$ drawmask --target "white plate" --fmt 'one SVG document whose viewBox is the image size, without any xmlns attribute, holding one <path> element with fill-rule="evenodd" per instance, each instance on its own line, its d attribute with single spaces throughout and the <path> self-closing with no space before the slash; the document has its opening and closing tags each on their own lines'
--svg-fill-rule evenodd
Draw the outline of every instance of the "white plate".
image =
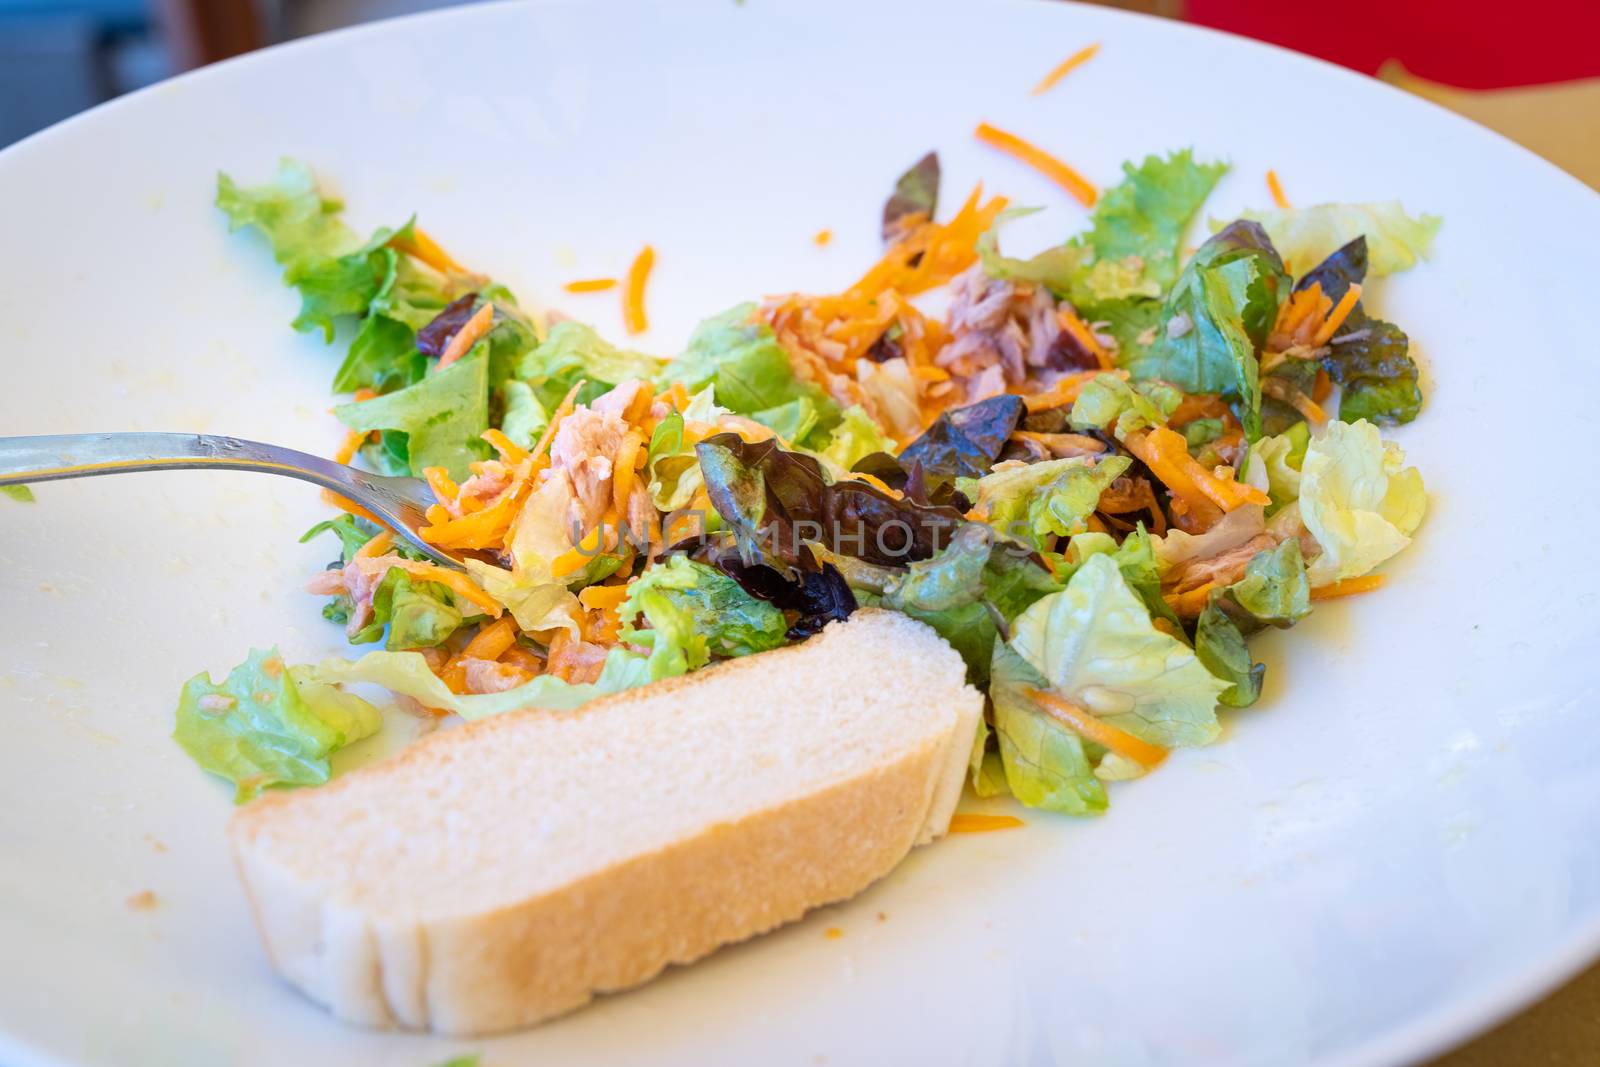
<svg viewBox="0 0 1600 1067">
<path fill-rule="evenodd" d="M 1261 641 L 1271 680 L 1259 709 L 1232 716 L 1225 740 L 1115 791 L 1110 814 L 1092 822 L 1032 813 L 1024 830 L 940 842 L 856 901 L 520 1037 L 470 1043 L 345 1029 L 273 979 L 257 944 L 220 835 L 231 802 L 167 737 L 180 682 L 276 641 L 293 660 L 336 653 L 343 642 L 298 586 L 330 553 L 295 537 L 324 512 L 309 488 L 252 475 L 168 474 L 45 485 L 31 508 L 0 500 L 0 707 L 0 1061 L 10 1063 L 427 1065 L 466 1049 L 505 1063 L 1389 1063 L 1433 1052 L 1492 1022 L 1569 974 L 1600 947 L 1600 733 L 1592 719 L 1600 641 L 1592 546 L 1597 520 L 1594 295 L 1600 197 L 1483 129 L 1349 73 L 1238 39 L 1072 5 L 712 3 L 490 6 L 344 32 L 225 64 L 112 104 L 0 153 L 0 317 L 6 337 L 0 432 L 210 429 L 328 452 L 338 438 L 326 388 L 337 354 L 287 328 L 295 304 L 258 241 L 228 234 L 211 201 L 216 169 L 260 181 L 283 153 L 308 160 L 345 195 L 356 227 L 397 224 L 414 211 L 457 257 L 537 297 L 573 277 L 618 273 L 643 240 L 658 248 L 649 345 L 671 351 L 697 318 L 764 292 L 841 287 L 875 255 L 878 206 L 898 171 L 930 146 L 941 150 L 952 199 L 980 178 L 1018 203 L 1050 206 L 1037 238 L 1078 229 L 1085 213 L 1033 173 L 972 143 L 980 119 L 1035 137 L 1107 185 L 1123 159 L 1188 144 L 1234 163 L 1208 213 L 1263 205 L 1271 166 L 1297 203 L 1394 198 L 1447 219 L 1432 262 L 1380 285 L 1377 307 L 1409 330 L 1429 368 L 1426 411 L 1399 435 L 1432 491 L 1428 521 L 1380 594 L 1325 606 L 1297 630 Z M 1104 51 L 1046 97 L 1027 90 L 1056 60 L 1094 40 Z M 564 301 L 617 335 L 614 294 Z M 160 900 L 149 912 L 124 903 L 145 889 Z"/>
</svg>

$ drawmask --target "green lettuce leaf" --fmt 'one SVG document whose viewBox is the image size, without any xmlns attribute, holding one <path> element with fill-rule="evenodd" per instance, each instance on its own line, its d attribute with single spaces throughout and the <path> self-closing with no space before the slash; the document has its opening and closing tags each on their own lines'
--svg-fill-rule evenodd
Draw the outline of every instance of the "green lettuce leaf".
<svg viewBox="0 0 1600 1067">
<path fill-rule="evenodd" d="M 25 503 L 35 503 L 35 497 L 28 485 L 8 485 L 0 487 L 0 493 L 15 501 Z"/>
<path fill-rule="evenodd" d="M 385 648 L 397 651 L 439 646 L 463 625 L 465 614 L 448 588 L 438 583 L 415 580 L 400 568 L 391 568 L 383 577 L 373 595 L 373 617 L 369 623 L 349 639 L 352 644 L 371 643 L 386 635 Z M 475 608 L 470 614 L 480 614 Z"/>
<path fill-rule="evenodd" d="M 1096 462 L 1082 456 L 1045 461 L 994 471 L 978 479 L 957 479 L 957 487 L 974 505 L 987 523 L 1002 535 L 1036 550 L 1044 548 L 1047 540 L 1054 535 L 1066 536 L 1083 532 L 1102 492 L 1129 468 L 1131 461 L 1121 456 L 1106 456 Z"/>
<path fill-rule="evenodd" d="M 894 453 L 897 449 L 897 443 L 885 434 L 873 418 L 858 404 L 844 410 L 840 421 L 819 454 L 840 470 L 849 471 L 863 458 L 877 452 Z"/>
<path fill-rule="evenodd" d="M 649 568 L 629 586 L 628 596 L 618 611 L 624 623 L 621 641 L 649 649 L 652 677 L 667 677 L 705 666 L 712 656 L 737 657 L 782 646 L 788 626 L 782 610 L 749 594 L 733 579 L 715 569 L 682 556 L 674 556 Z M 634 626 L 640 615 L 650 623 L 647 630 Z"/>
<path fill-rule="evenodd" d="M 1166 425 L 1167 418 L 1175 411 L 1182 399 L 1181 392 L 1161 381 L 1128 382 L 1113 374 L 1101 374 L 1090 380 L 1083 388 L 1070 411 L 1069 424 L 1073 430 L 1099 429 L 1113 432 L 1119 440 L 1137 430 Z"/>
<path fill-rule="evenodd" d="M 333 658 L 308 667 L 296 668 L 297 678 L 327 685 L 370 682 L 411 698 L 428 707 L 440 709 L 471 720 L 526 707 L 537 707 L 570 711 L 595 698 L 643 685 L 652 680 L 646 657 L 619 646 L 609 652 L 597 682 L 576 685 L 551 675 L 542 675 L 518 687 L 494 694 L 454 694 L 429 668 L 426 660 L 417 652 L 371 652 L 355 661 Z"/>
<path fill-rule="evenodd" d="M 1181 641 L 1155 628 L 1145 607 L 1125 582 L 1115 561 L 1104 553 L 1088 557 L 1072 576 L 1064 590 L 1035 602 L 1014 621 L 1010 644 L 1061 696 L 1121 729 L 1151 743 L 1167 747 L 1205 744 L 1215 739 L 1219 729 L 1214 712 L 1217 694 L 1224 688 Z"/>
<path fill-rule="evenodd" d="M 234 782 L 237 802 L 243 802 L 269 786 L 322 784 L 330 778 L 329 754 L 377 732 L 381 725 L 380 712 L 366 701 L 305 676 L 300 668 L 287 668 L 277 650 L 254 650 L 220 685 L 203 672 L 184 684 L 176 714 L 175 739 L 204 770 Z"/>
<path fill-rule="evenodd" d="M 500 428 L 512 442 L 527 450 L 533 448 L 549 423 L 549 415 L 530 385 L 520 380 L 512 379 L 503 384 L 504 412 Z"/>
<path fill-rule="evenodd" d="M 1226 589 L 1226 597 L 1256 625 L 1290 626 L 1310 613 L 1309 584 L 1298 539 L 1290 538 L 1279 543 L 1276 547 L 1259 552 L 1248 562 L 1244 576 Z"/>
<path fill-rule="evenodd" d="M 1194 646 L 1196 656 L 1206 669 L 1219 680 L 1229 685 L 1217 695 L 1218 702 L 1226 706 L 1239 708 L 1251 706 L 1259 699 L 1266 665 L 1254 662 L 1242 634 L 1232 619 L 1213 602 L 1204 608 L 1197 622 Z"/>
<path fill-rule="evenodd" d="M 1355 238 L 1365 236 L 1368 245 L 1371 273 L 1378 277 L 1412 268 L 1419 257 L 1426 259 L 1443 220 L 1427 214 L 1416 218 L 1407 215 L 1399 201 L 1358 204 L 1329 203 L 1298 209 L 1246 212 L 1243 217 L 1260 222 L 1279 251 L 1289 272 L 1298 277 Z"/>
<path fill-rule="evenodd" d="M 1364 420 L 1353 424 L 1334 422 L 1309 443 L 1302 466 L 1299 503 L 1301 519 L 1323 551 L 1309 567 L 1309 579 L 1314 587 L 1366 574 L 1407 546 L 1426 512 L 1426 493 L 1417 468 L 1403 467 L 1404 453 L 1396 444 L 1382 440 L 1376 427 Z"/>
<path fill-rule="evenodd" d="M 1051 684 L 1041 672 L 1003 640 L 994 641 L 989 689 L 1004 779 L 1012 795 L 1029 807 L 1079 815 L 1098 814 L 1106 809 L 1108 802 L 1105 785 L 1097 778 L 1080 736 L 1039 708 L 1026 694 L 1028 689 L 1046 690 Z"/>
<path fill-rule="evenodd" d="M 469 463 L 488 457 L 488 446 L 479 437 L 488 427 L 489 360 L 482 342 L 468 356 L 408 387 L 367 401 L 336 406 L 333 414 L 354 431 L 384 430 L 386 439 L 395 432 L 405 434 L 409 471 L 419 477 L 427 466 L 443 466 L 455 480 L 469 476 Z"/>
<path fill-rule="evenodd" d="M 514 365 L 513 374 L 533 388 L 536 397 L 545 410 L 554 410 L 579 380 L 587 383 L 579 393 L 576 403 L 590 403 L 622 382 L 637 378 L 651 380 L 660 372 L 662 362 L 654 356 L 617 348 L 604 340 L 591 328 L 576 322 L 566 321 L 553 325 L 544 341 L 522 355 Z"/>
<path fill-rule="evenodd" d="M 805 439 L 818 422 L 819 414 L 816 406 L 810 397 L 801 396 L 774 407 L 750 413 L 751 419 L 773 430 L 780 438 L 791 443 Z"/>
<path fill-rule="evenodd" d="M 1179 244 L 1189 223 L 1227 167 L 1223 164 L 1196 164 L 1191 151 L 1183 150 L 1163 157 L 1149 156 L 1141 164 L 1123 163 L 1124 179 L 1103 193 L 1092 216 L 1090 230 L 1027 261 L 1000 256 L 994 228 L 980 238 L 979 250 L 985 271 L 994 277 L 1042 284 L 1073 303 L 1087 321 L 1121 317 L 1128 312 L 1108 315 L 1106 305 L 1122 300 L 1159 298 L 1177 277 Z M 1018 217 L 1016 211 L 1001 217 Z"/>
<path fill-rule="evenodd" d="M 1266 478 L 1266 486 L 1271 502 L 1265 513 L 1269 517 L 1286 505 L 1299 499 L 1300 491 L 1300 469 L 1310 438 L 1308 425 L 1303 420 L 1280 435 L 1263 437 L 1251 446 L 1252 455 L 1261 461 Z"/>
<path fill-rule="evenodd" d="M 748 415 L 773 411 L 801 398 L 808 400 L 818 416 L 809 431 L 830 431 L 840 418 L 837 404 L 817 385 L 797 379 L 787 355 L 768 326 L 751 321 L 754 305 L 744 303 L 698 324 L 685 351 L 661 369 L 659 380 L 665 383 L 681 382 L 693 392 L 712 385 L 716 403 L 732 411 Z M 792 445 L 803 441 L 790 439 Z"/>
<path fill-rule="evenodd" d="M 1149 349 L 1119 360 L 1136 378 L 1159 378 L 1187 392 L 1221 394 L 1234 400 L 1248 439 L 1259 437 L 1261 396 L 1257 353 L 1277 317 L 1279 305 L 1289 292 L 1289 279 L 1264 232 L 1254 223 L 1242 221 L 1231 224 L 1205 243 L 1185 267 L 1164 305 L 1164 324 Z"/>
</svg>

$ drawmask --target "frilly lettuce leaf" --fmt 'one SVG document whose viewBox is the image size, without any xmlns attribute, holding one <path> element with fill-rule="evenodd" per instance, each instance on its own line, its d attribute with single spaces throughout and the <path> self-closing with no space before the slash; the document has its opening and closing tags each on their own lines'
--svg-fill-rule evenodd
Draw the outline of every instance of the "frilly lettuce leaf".
<svg viewBox="0 0 1600 1067">
<path fill-rule="evenodd" d="M 621 641 L 649 649 L 652 677 L 667 677 L 704 666 L 712 656 L 735 657 L 776 648 L 784 643 L 788 625 L 783 612 L 769 603 L 751 596 L 733 579 L 715 569 L 680 555 L 652 565 L 629 586 L 628 595 L 618 610 L 624 625 Z M 649 628 L 635 627 L 639 616 L 648 621 Z"/>
<path fill-rule="evenodd" d="M 1262 223 L 1292 275 L 1299 276 L 1318 264 L 1335 251 L 1357 237 L 1366 236 L 1372 275 L 1381 276 L 1412 268 L 1419 257 L 1426 259 L 1443 220 L 1430 214 L 1414 218 L 1407 215 L 1399 201 L 1358 204 L 1331 203 L 1296 209 L 1247 212 L 1243 216 Z"/>
<path fill-rule="evenodd" d="M 1123 163 L 1124 179 L 1103 193 L 1093 214 L 1090 231 L 1027 261 L 1000 256 L 993 228 L 980 239 L 979 250 L 985 271 L 993 277 L 1044 284 L 1073 303 L 1088 321 L 1103 317 L 1097 307 L 1127 298 L 1159 298 L 1178 276 L 1178 248 L 1185 229 L 1226 168 L 1225 164 L 1196 164 L 1191 151 L 1183 150 L 1163 157 L 1149 156 L 1141 164 Z"/>
<path fill-rule="evenodd" d="M 1106 809 L 1108 802 L 1105 787 L 1097 778 L 1080 736 L 1042 710 L 1025 694 L 1028 689 L 1049 689 L 1048 679 L 1005 641 L 995 640 L 991 665 L 989 691 L 1005 782 L 1011 794 L 1027 806 L 1071 814 L 1099 814 Z M 979 767 L 980 776 L 988 769 L 986 762 Z"/>
<path fill-rule="evenodd" d="M 1070 412 L 1069 424 L 1073 430 L 1099 429 L 1112 432 L 1120 439 L 1140 429 L 1163 425 L 1182 400 L 1182 394 L 1170 385 L 1159 381 L 1128 382 L 1114 374 L 1101 374 L 1090 380 L 1082 389 Z"/>
<path fill-rule="evenodd" d="M 1309 426 L 1301 421 L 1282 434 L 1261 438 L 1251 446 L 1251 455 L 1260 460 L 1266 483 L 1263 487 L 1268 492 L 1271 502 L 1266 511 L 1268 518 L 1284 506 L 1297 500 L 1300 494 L 1300 469 L 1309 440 Z"/>
<path fill-rule="evenodd" d="M 1088 557 L 1072 576 L 1064 590 L 1035 602 L 1013 622 L 1010 644 L 1061 696 L 1121 729 L 1151 743 L 1167 747 L 1205 744 L 1215 739 L 1219 729 L 1214 712 L 1217 695 L 1225 686 L 1206 670 L 1185 643 L 1153 627 L 1148 611 L 1124 580 L 1115 561 L 1104 553 Z"/>
<path fill-rule="evenodd" d="M 237 802 L 244 802 L 268 786 L 321 784 L 330 778 L 329 754 L 345 746 L 376 733 L 382 724 L 378 710 L 364 700 L 307 677 L 301 668 L 287 668 L 277 650 L 255 650 L 218 685 L 204 671 L 185 683 L 177 710 L 174 738 L 204 770 L 234 782 Z"/>
<path fill-rule="evenodd" d="M 356 683 L 372 683 L 411 698 L 428 707 L 453 713 L 470 720 L 528 707 L 571 710 L 595 698 L 643 685 L 652 680 L 646 657 L 618 646 L 609 651 L 599 679 L 595 683 L 573 684 L 552 675 L 542 675 L 515 688 L 492 694 L 455 694 L 430 669 L 420 652 L 372 652 L 354 661 L 334 658 L 296 669 L 296 678 L 329 686 Z"/>
<path fill-rule="evenodd" d="M 971 500 L 984 521 L 1002 535 L 1039 550 L 1051 535 L 1070 535 L 1083 532 L 1102 492 L 1132 464 L 1123 456 L 1106 456 L 1095 462 L 1085 457 L 1070 457 L 996 470 L 978 479 L 957 479 L 957 487 Z"/>
<path fill-rule="evenodd" d="M 590 327 L 571 320 L 553 325 L 544 340 L 517 358 L 513 368 L 513 375 L 528 384 L 545 410 L 554 410 L 580 380 L 586 383 L 577 396 L 576 403 L 588 404 L 620 383 L 637 378 L 652 380 L 660 371 L 663 362 L 654 356 L 617 348 L 604 340 Z"/>
<path fill-rule="evenodd" d="M 1242 708 L 1253 705 L 1259 697 L 1266 665 L 1254 662 L 1238 625 L 1213 601 L 1203 609 L 1198 619 L 1195 634 L 1194 647 L 1197 658 L 1218 680 L 1229 684 L 1217 696 L 1218 702 L 1226 706 Z"/>
<path fill-rule="evenodd" d="M 1238 610 L 1246 614 L 1252 629 L 1262 624 L 1284 627 L 1290 626 L 1310 613 L 1309 585 L 1298 539 L 1290 538 L 1279 543 L 1276 547 L 1259 552 L 1250 560 L 1242 577 L 1226 589 L 1226 596 Z"/>
<path fill-rule="evenodd" d="M 1259 436 L 1261 399 L 1257 353 L 1277 317 L 1279 306 L 1289 292 L 1289 279 L 1266 233 L 1255 223 L 1241 220 L 1224 228 L 1206 242 L 1184 268 L 1163 306 L 1164 323 L 1149 350 L 1121 356 L 1120 361 L 1136 378 L 1159 378 L 1188 392 L 1221 394 L 1235 400 L 1239 418 L 1250 440 Z"/>
<path fill-rule="evenodd" d="M 362 402 L 337 406 L 333 413 L 352 430 L 383 430 L 386 441 L 393 432 L 405 434 L 409 470 L 418 477 L 426 467 L 444 466 L 454 480 L 468 477 L 470 463 L 488 457 L 489 448 L 479 437 L 488 427 L 489 358 L 481 342 L 474 353 L 406 388 Z"/>
<path fill-rule="evenodd" d="M 809 402 L 817 417 L 806 432 L 831 430 L 839 420 L 838 406 L 818 385 L 797 378 L 785 352 L 768 326 L 752 321 L 754 305 L 745 303 L 698 324 L 685 351 L 660 369 L 660 382 L 681 382 L 693 392 L 712 385 L 716 402 L 732 411 L 754 417 L 759 412 L 772 417 L 773 411 L 802 398 Z M 804 441 L 788 438 L 793 445 Z"/>
<path fill-rule="evenodd" d="M 1404 467 L 1404 454 L 1396 444 L 1382 440 L 1376 427 L 1364 420 L 1352 424 L 1333 422 L 1309 444 L 1302 466 L 1299 502 L 1300 517 L 1323 551 L 1308 569 L 1313 587 L 1366 574 L 1407 546 L 1426 512 L 1426 494 L 1418 470 Z"/>
<path fill-rule="evenodd" d="M 503 387 L 505 406 L 500 428 L 512 442 L 526 449 L 532 449 L 549 424 L 549 415 L 530 385 L 520 380 L 513 379 L 506 382 Z"/>
<path fill-rule="evenodd" d="M 838 425 L 834 427 L 826 444 L 820 450 L 819 454 L 841 471 L 849 471 L 863 458 L 875 452 L 895 452 L 897 443 L 885 434 L 872 417 L 858 404 L 845 409 Z"/>
<path fill-rule="evenodd" d="M 23 503 L 35 503 L 35 497 L 28 485 L 8 485 L 0 487 L 0 493 L 15 501 Z"/>
<path fill-rule="evenodd" d="M 414 580 L 401 568 L 390 568 L 373 594 L 373 616 L 368 625 L 350 638 L 352 644 L 375 642 L 387 632 L 385 647 L 392 651 L 432 647 L 442 644 L 463 624 L 465 613 L 458 607 L 452 594 L 445 586 L 432 582 Z M 479 613 L 475 608 L 469 612 L 475 615 Z"/>
</svg>

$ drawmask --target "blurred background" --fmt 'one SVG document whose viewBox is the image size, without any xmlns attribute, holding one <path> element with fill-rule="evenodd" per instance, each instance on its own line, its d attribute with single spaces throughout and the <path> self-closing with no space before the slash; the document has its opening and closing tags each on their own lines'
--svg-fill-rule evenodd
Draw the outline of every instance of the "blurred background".
<svg viewBox="0 0 1600 1067">
<path fill-rule="evenodd" d="M 1600 189 L 1600 0 L 1449 0 L 1344 0 L 1336 6 L 1267 0 L 1109 0 L 1109 5 L 1192 22 L 1286 46 L 1391 82 L 1492 126 Z M 183 71 L 282 41 L 373 20 L 458 4 L 465 0 L 0 0 L 0 147 L 100 102 Z"/>
</svg>

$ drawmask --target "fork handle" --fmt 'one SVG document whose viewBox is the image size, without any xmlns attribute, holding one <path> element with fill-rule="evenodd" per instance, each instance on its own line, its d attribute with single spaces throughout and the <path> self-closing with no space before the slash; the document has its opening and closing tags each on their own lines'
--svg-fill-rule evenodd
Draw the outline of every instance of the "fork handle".
<svg viewBox="0 0 1600 1067">
<path fill-rule="evenodd" d="M 427 501 L 418 498 L 424 487 L 420 481 L 374 475 L 317 456 L 269 444 L 216 435 L 164 433 L 115 433 L 8 437 L 0 437 L 0 486 L 131 472 L 192 469 L 240 470 L 282 475 L 309 482 L 355 500 L 373 516 L 441 565 L 461 569 L 460 561 L 420 538 L 416 531 L 423 521 Z"/>
<path fill-rule="evenodd" d="M 363 491 L 353 469 L 319 457 L 276 446 L 214 434 L 136 433 L 46 435 L 0 438 L 0 486 L 140 471 L 194 469 L 223 469 L 264 472 L 299 478 L 334 490 Z"/>
</svg>

